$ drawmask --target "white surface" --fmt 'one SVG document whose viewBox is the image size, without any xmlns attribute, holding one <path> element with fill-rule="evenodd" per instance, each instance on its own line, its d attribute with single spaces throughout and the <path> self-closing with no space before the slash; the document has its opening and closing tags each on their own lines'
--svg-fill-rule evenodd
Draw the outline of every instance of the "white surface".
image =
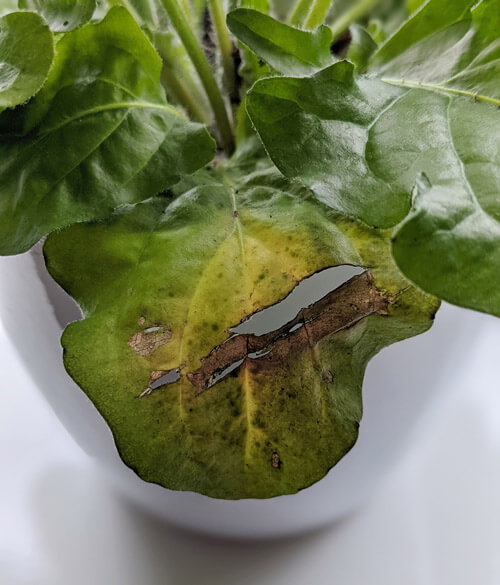
<svg viewBox="0 0 500 585">
<path fill-rule="evenodd" d="M 481 338 L 471 350 L 469 359 L 456 364 L 456 371 L 442 400 L 422 422 L 408 457 L 373 500 L 354 516 L 325 531 L 289 540 L 243 543 L 207 539 L 177 531 L 150 518 L 121 501 L 103 481 L 93 465 L 64 430 L 29 379 L 0 328 L 0 584 L 5 585 L 179 585 L 302 585 L 310 583 L 317 585 L 499 585 L 500 579 L 500 388 L 497 379 L 500 338 L 500 320 L 477 315 L 488 324 Z"/>
</svg>

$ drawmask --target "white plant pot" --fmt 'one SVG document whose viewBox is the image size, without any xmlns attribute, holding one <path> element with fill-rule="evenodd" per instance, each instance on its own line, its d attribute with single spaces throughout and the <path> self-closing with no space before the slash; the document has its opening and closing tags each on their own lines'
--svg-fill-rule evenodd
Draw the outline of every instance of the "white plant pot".
<svg viewBox="0 0 500 585">
<path fill-rule="evenodd" d="M 14 257 L 0 258 L 0 317 L 10 338 L 35 382 L 63 424 L 81 447 L 107 470 L 120 491 L 154 514 L 186 528 L 223 536 L 251 538 L 289 535 L 327 524 L 352 512 L 372 494 L 408 449 L 414 429 L 423 413 L 447 387 L 447 376 L 456 361 L 463 359 L 480 326 L 472 313 L 445 305 L 438 313 L 434 327 L 428 333 L 390 347 L 377 356 L 368 367 L 364 388 L 364 415 L 357 444 L 321 481 L 297 494 L 265 500 L 223 501 L 188 492 L 175 492 L 144 482 L 122 463 L 107 425 L 92 404 L 64 370 L 59 339 L 65 324 L 80 317 L 73 302 L 45 272 L 41 249 L 37 247 L 33 252 Z"/>
</svg>

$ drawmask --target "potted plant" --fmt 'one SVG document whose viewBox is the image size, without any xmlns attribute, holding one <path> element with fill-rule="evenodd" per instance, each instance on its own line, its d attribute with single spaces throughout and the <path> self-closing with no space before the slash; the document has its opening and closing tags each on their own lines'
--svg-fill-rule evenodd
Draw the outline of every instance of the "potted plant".
<svg viewBox="0 0 500 585">
<path fill-rule="evenodd" d="M 252 0 L 238 2 L 173 0 L 80 2 L 19 0 L 19 6 L 3 1 L 0 23 L 0 254 L 24 253 L 44 237 L 43 256 L 49 275 L 77 302 L 83 317 L 68 324 L 62 337 L 65 369 L 109 424 L 122 461 L 150 486 L 134 477 L 134 487 L 152 498 L 183 498 L 185 490 L 222 500 L 265 499 L 265 510 L 272 509 L 275 497 L 298 492 L 322 479 L 355 445 L 362 414 L 361 387 L 366 364 L 381 348 L 429 330 L 441 300 L 500 316 L 500 297 L 496 277 L 500 262 L 499 186 L 500 84 L 497 80 L 500 0 L 383 2 L 299 1 L 294 4 Z M 48 278 L 28 269 L 29 295 Z M 89 408 L 81 391 L 71 393 L 65 382 L 77 411 Z"/>
</svg>

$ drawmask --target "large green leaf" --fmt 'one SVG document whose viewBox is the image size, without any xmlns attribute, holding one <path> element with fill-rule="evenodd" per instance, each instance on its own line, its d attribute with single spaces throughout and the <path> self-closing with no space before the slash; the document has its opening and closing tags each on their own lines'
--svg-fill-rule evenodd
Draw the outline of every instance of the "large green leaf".
<svg viewBox="0 0 500 585">
<path fill-rule="evenodd" d="M 377 164 L 384 166 L 391 182 L 401 189 L 410 190 L 418 172 L 425 172 L 432 187 L 419 188 L 414 210 L 397 235 L 394 246 L 394 254 L 402 270 L 424 289 L 456 304 L 500 315 L 500 298 L 495 286 L 500 269 L 500 121 L 497 109 L 500 105 L 500 1 L 484 0 L 462 19 L 404 48 L 396 38 L 388 43 L 386 49 L 377 55 L 373 65 L 386 82 L 403 87 L 413 88 L 390 110 L 379 119 L 375 133 L 381 137 L 397 127 L 400 138 L 400 152 L 394 157 L 382 152 L 369 152 Z M 393 59 L 386 62 L 382 59 L 388 53 L 391 43 L 396 43 L 390 52 Z M 428 2 L 413 18 L 418 19 Z"/>
<path fill-rule="evenodd" d="M 62 338 L 66 368 L 109 422 L 123 460 L 144 479 L 176 490 L 192 490 L 220 498 L 268 497 L 295 492 L 318 480 L 354 445 L 361 416 L 361 384 L 367 360 L 385 345 L 428 329 L 437 304 L 403 280 L 391 259 L 389 235 L 331 215 L 311 199 L 300 185 L 291 183 L 257 157 L 253 149 L 238 155 L 226 174 L 202 172 L 177 187 L 173 196 L 161 197 L 118 211 L 108 222 L 74 226 L 50 236 L 45 245 L 46 264 L 54 278 L 77 300 L 84 312 L 85 320 L 69 325 Z M 354 278 L 277 331 L 260 336 L 231 333 L 230 329 L 252 314 L 283 299 L 300 281 L 325 268 L 348 263 L 370 266 L 370 271 Z M 232 363 L 232 373 L 223 374 Z"/>
<path fill-rule="evenodd" d="M 449 26 L 468 17 L 471 7 L 477 4 L 477 0 L 455 0 L 451 2 L 444 0 L 426 0 L 414 14 L 391 36 L 387 40 L 381 47 L 375 57 L 375 63 L 387 63 L 415 44 Z"/>
<path fill-rule="evenodd" d="M 16 106 L 27 101 L 40 90 L 47 78 L 54 59 L 54 42 L 52 34 L 43 19 L 32 13 L 13 12 L 0 18 L 0 113 L 3 109 Z"/>
<path fill-rule="evenodd" d="M 263 13 L 255 10 L 240 8 L 229 13 L 227 19 L 228 27 L 236 36 L 274 69 L 279 72 L 288 75 L 302 75 L 312 73 L 331 64 L 333 60 L 330 50 L 332 35 L 330 29 L 325 26 L 320 26 L 313 32 L 305 31 L 286 25 Z"/>
<path fill-rule="evenodd" d="M 83 25 L 90 21 L 96 9 L 96 0 L 19 0 L 19 8 L 29 10 L 40 13 L 49 24 L 52 31 L 59 32 L 67 32 Z"/>
<path fill-rule="evenodd" d="M 493 218 L 500 215 L 500 206 L 497 201 L 496 208 L 489 213 L 482 207 L 471 189 L 458 186 L 454 190 L 439 185 L 432 187 L 422 179 L 417 186 L 414 211 L 395 236 L 393 246 L 394 257 L 404 273 L 423 288 L 455 304 L 473 308 L 500 316 L 500 291 L 498 285 L 498 276 L 500 268 L 500 223 Z M 500 128 L 497 123 L 497 137 Z"/>
<path fill-rule="evenodd" d="M 57 45 L 57 58 L 44 88 L 7 125 L 4 121 L 4 133 L 0 138 L 0 253 L 11 254 L 26 250 L 44 234 L 73 222 L 102 218 L 119 205 L 140 201 L 163 190 L 178 181 L 181 176 L 203 166 L 213 157 L 215 144 L 202 126 L 188 122 L 173 108 L 167 104 L 159 80 L 161 63 L 157 53 L 126 10 L 118 7 L 111 10 L 102 22 L 89 24 L 64 36 Z"/>
<path fill-rule="evenodd" d="M 407 193 L 393 189 L 383 172 L 366 154 L 372 140 L 372 134 L 380 115 L 399 100 L 404 91 L 381 82 L 362 78 L 355 80 L 353 65 L 345 61 L 334 64 L 311 77 L 300 78 L 284 77 L 265 79 L 257 82 L 247 98 L 247 110 L 269 154 L 279 169 L 287 176 L 299 179 L 314 191 L 319 200 L 335 210 L 377 226 L 388 227 L 397 223 L 405 216 L 409 208 L 409 198 Z M 375 152 L 382 150 L 389 156 L 398 149 L 397 143 L 382 136 L 382 144 L 377 143 L 372 147 Z"/>
<path fill-rule="evenodd" d="M 355 77 L 349 65 L 338 63 L 310 78 L 277 78 L 261 80 L 253 88 L 248 99 L 248 112 L 271 157 L 285 175 L 299 179 L 313 190 L 317 197 L 332 208 L 361 219 L 371 225 L 388 226 L 397 224 L 409 209 L 411 192 L 421 172 L 435 188 L 419 198 L 417 215 L 403 226 L 407 235 L 425 220 L 425 246 L 418 246 L 408 237 L 398 237 L 397 259 L 402 269 L 426 290 L 458 304 L 498 314 L 499 307 L 491 288 L 500 269 L 497 255 L 491 251 L 500 245 L 498 238 L 500 170 L 498 149 L 500 92 L 500 4 L 499 0 L 447 3 L 440 0 L 428 0 L 376 53 L 368 70 L 368 76 Z M 475 220 L 454 225 L 466 210 Z M 426 252 L 434 249 L 431 271 L 424 277 L 429 260 Z M 478 259 L 478 247 L 483 249 L 481 268 L 471 269 Z M 444 224 L 449 231 L 443 236 Z M 479 270 L 483 277 L 475 279 Z"/>
</svg>

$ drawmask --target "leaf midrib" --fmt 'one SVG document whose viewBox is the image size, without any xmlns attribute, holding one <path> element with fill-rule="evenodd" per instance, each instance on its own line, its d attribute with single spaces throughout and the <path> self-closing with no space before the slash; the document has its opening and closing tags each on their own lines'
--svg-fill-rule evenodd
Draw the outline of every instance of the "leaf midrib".
<svg viewBox="0 0 500 585">
<path fill-rule="evenodd" d="M 474 101 L 493 104 L 494 105 L 500 107 L 500 99 L 495 98 L 481 94 L 455 88 L 452 88 L 442 84 L 426 82 L 416 80 L 399 78 L 401 79 L 384 77 L 380 80 L 391 85 L 413 89 L 421 89 L 429 91 L 436 91 L 449 94 L 472 98 Z"/>
<path fill-rule="evenodd" d="M 114 103 L 105 104 L 84 110 L 66 119 L 57 125 L 51 127 L 40 133 L 41 138 L 53 132 L 56 132 L 62 128 L 76 121 L 92 115 L 107 111 L 126 109 L 145 109 L 162 111 L 172 114 L 181 119 L 184 120 L 184 116 L 173 107 L 167 104 L 157 104 L 149 102 L 116 102 Z"/>
</svg>

